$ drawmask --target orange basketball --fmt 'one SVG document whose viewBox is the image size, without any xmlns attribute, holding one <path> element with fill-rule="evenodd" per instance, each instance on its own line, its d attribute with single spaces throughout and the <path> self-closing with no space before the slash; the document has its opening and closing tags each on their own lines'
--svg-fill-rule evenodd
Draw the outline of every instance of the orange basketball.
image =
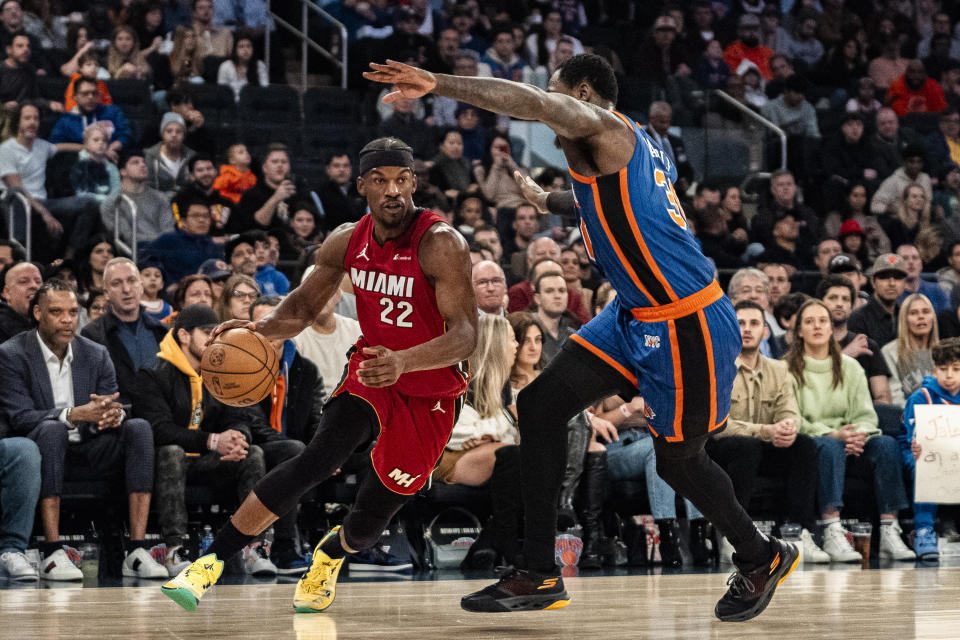
<svg viewBox="0 0 960 640">
<path fill-rule="evenodd" d="M 241 407 L 253 405 L 267 397 L 274 388 L 279 372 L 279 357 L 273 346 L 260 333 L 237 327 L 220 334 L 215 341 L 204 350 L 201 362 L 201 374 L 204 384 L 210 393 L 224 404 Z"/>
</svg>

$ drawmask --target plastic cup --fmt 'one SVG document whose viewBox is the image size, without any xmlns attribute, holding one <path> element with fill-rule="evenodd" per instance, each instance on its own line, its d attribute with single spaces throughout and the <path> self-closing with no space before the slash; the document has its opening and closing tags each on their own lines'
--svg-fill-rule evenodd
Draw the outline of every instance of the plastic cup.
<svg viewBox="0 0 960 640">
<path fill-rule="evenodd" d="M 79 550 L 81 557 L 81 571 L 85 580 L 97 580 L 99 571 L 99 547 L 91 543 L 85 543 L 80 546 Z"/>
<path fill-rule="evenodd" d="M 862 564 L 862 568 L 867 569 L 870 567 L 870 557 L 872 528 L 872 524 L 868 522 L 857 522 L 851 526 L 851 532 L 853 535 L 853 547 L 863 556 Z"/>
</svg>

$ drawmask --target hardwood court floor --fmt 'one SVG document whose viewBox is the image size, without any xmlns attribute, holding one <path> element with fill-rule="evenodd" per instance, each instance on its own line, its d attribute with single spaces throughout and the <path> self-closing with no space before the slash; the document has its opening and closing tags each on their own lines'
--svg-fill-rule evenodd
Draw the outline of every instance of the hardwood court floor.
<svg viewBox="0 0 960 640">
<path fill-rule="evenodd" d="M 324 640 L 347 639 L 434 640 L 594 638 L 600 639 L 741 638 L 873 640 L 879 638 L 960 638 L 960 568 L 910 568 L 863 571 L 797 571 L 786 581 L 763 616 L 747 623 L 720 623 L 712 617 L 713 605 L 724 589 L 723 574 L 593 577 L 568 579 L 567 586 L 573 598 L 571 606 L 555 612 L 487 615 L 469 614 L 459 609 L 459 596 L 483 585 L 484 581 L 388 582 L 349 582 L 338 586 L 337 600 L 327 614 L 292 614 L 290 603 L 294 588 L 291 584 L 219 586 L 205 597 L 198 612 L 186 613 L 162 596 L 157 586 L 137 588 L 14 589 L 0 591 L 0 638 L 159 639 L 179 640 L 216 638 Z"/>
</svg>

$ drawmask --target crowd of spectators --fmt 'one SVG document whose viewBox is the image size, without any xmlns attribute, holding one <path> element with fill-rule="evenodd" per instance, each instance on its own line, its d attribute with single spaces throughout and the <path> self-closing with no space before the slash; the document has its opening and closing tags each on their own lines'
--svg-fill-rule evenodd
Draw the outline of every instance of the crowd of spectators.
<svg viewBox="0 0 960 640">
<path fill-rule="evenodd" d="M 304 121 L 302 132 L 343 124 L 339 142 L 308 149 L 295 133 L 236 119 L 224 127 L 219 110 L 194 102 L 200 87 L 221 85 L 241 112 L 254 89 L 286 84 L 285 35 L 273 30 L 270 66 L 264 61 L 265 31 L 275 29 L 262 0 L 190 0 L 70 3 L 0 1 L 0 174 L 5 192 L 0 253 L 0 383 L 10 392 L 0 401 L 1 564 L 10 578 L 36 578 L 25 556 L 39 503 L 44 579 L 76 579 L 59 536 L 60 496 L 70 479 L 123 477 L 130 507 L 123 575 L 173 576 L 188 558 L 185 485 L 218 484 L 240 497 L 265 473 L 307 443 L 359 330 L 349 281 L 303 334 L 280 345 L 283 380 L 260 406 L 237 409 L 220 404 L 204 391 L 196 370 L 205 336 L 217 321 L 262 317 L 309 272 L 315 250 L 332 229 L 366 212 L 355 185 L 354 152 L 368 137 L 397 136 L 415 148 L 418 205 L 440 212 L 470 243 L 481 335 L 468 402 L 435 475 L 435 482 L 489 488 L 493 513 L 478 564 L 515 560 L 521 528 L 517 493 L 520 440 L 512 408 L 518 394 L 575 330 L 617 295 L 589 260 L 575 219 L 543 211 L 537 193 L 569 188 L 561 168 L 523 164 L 529 140 L 513 132 L 508 118 L 444 98 L 400 99 L 388 105 L 353 72 L 341 96 L 360 117 L 350 123 Z M 348 46 L 355 65 L 390 56 L 439 72 L 529 82 L 545 88 L 552 73 L 573 56 L 588 51 L 608 58 L 621 80 L 620 110 L 638 120 L 679 171 L 676 188 L 688 222 L 736 305 L 743 342 L 730 420 L 706 449 L 730 473 L 740 503 L 750 510 L 759 476 L 780 476 L 779 522 L 800 524 L 809 561 L 859 561 L 840 524 L 847 468 L 872 477 L 881 556 L 902 560 L 936 555 L 935 510 L 908 500 L 915 454 L 899 409 L 957 393 L 934 374 L 959 359 L 944 339 L 960 337 L 960 14 L 951 3 L 871 0 L 698 0 L 687 3 L 586 1 L 356 3 L 321 3 L 348 28 L 348 41 L 321 27 L 319 41 L 334 52 Z M 643 485 L 660 534 L 660 559 L 667 566 L 681 565 L 679 517 L 690 519 L 689 542 L 695 563 L 706 563 L 729 550 L 690 503 L 679 511 L 672 489 L 659 478 L 644 415 L 651 409 L 639 398 L 607 398 L 569 423 L 570 456 L 560 511 L 583 528 L 585 568 L 616 557 L 604 514 L 608 487 L 634 479 Z M 718 89 L 787 133 L 787 165 L 761 175 L 746 192 L 739 181 L 715 181 L 694 161 L 683 131 L 708 126 L 748 131 L 753 120 L 710 97 Z M 243 553 L 248 572 L 293 574 L 303 569 L 295 512 Z M 909 550 L 900 523 L 911 507 L 918 515 Z M 144 541 L 152 498 L 160 546 Z M 142 88 L 142 103 L 118 102 L 131 86 Z M 776 140 L 762 142 L 767 159 L 779 158 Z M 522 185 L 513 179 L 516 170 L 534 179 Z"/>
</svg>

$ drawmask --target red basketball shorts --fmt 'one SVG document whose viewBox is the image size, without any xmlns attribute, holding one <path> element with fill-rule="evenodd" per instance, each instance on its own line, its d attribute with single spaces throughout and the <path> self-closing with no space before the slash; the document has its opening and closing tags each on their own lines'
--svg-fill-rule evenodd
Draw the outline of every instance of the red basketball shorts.
<svg viewBox="0 0 960 640">
<path fill-rule="evenodd" d="M 373 388 L 362 385 L 357 376 L 358 364 L 366 357 L 354 352 L 350 359 L 345 378 L 332 395 L 349 393 L 367 402 L 373 409 L 379 422 L 380 431 L 371 455 L 373 467 L 383 485 L 393 492 L 404 495 L 412 495 L 424 486 L 440 458 L 453 430 L 462 396 L 449 398 L 406 396 L 399 393 L 392 387 Z"/>
</svg>

